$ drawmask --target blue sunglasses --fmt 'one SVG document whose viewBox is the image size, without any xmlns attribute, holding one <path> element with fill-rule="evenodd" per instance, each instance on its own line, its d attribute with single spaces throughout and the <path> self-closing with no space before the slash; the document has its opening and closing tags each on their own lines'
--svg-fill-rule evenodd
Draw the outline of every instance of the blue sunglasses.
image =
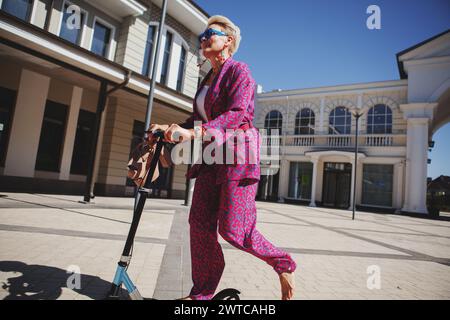
<svg viewBox="0 0 450 320">
<path fill-rule="evenodd" d="M 213 35 L 226 36 L 227 34 L 221 31 L 216 29 L 209 28 L 206 30 L 198 36 L 198 38 L 200 43 L 205 40 L 209 40 Z"/>
</svg>

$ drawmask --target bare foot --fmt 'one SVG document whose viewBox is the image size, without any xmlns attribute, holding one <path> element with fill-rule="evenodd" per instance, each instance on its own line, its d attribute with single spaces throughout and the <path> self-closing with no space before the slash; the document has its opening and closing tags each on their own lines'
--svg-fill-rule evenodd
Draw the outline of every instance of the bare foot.
<svg viewBox="0 0 450 320">
<path fill-rule="evenodd" d="M 292 273 L 284 272 L 279 275 L 280 279 L 282 298 L 282 300 L 291 300 L 293 296 L 295 287 L 295 279 L 293 271 Z"/>
<path fill-rule="evenodd" d="M 176 299 L 179 300 L 194 300 L 189 296 L 187 296 L 182 298 Z"/>
</svg>

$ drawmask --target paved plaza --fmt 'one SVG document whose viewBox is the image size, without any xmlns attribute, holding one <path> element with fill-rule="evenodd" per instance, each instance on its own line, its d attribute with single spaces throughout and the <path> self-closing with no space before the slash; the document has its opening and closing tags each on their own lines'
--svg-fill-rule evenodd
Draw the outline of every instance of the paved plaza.
<svg viewBox="0 0 450 320">
<path fill-rule="evenodd" d="M 295 299 L 450 299 L 450 216 L 444 214 L 439 221 L 389 214 L 357 212 L 355 221 L 351 221 L 351 211 L 277 203 L 258 202 L 258 230 L 276 245 L 290 252 L 297 263 Z M 132 216 L 133 198 L 96 197 L 94 204 L 80 204 L 81 196 L 70 196 L 15 193 L 0 193 L 0 299 L 103 299 L 107 293 L 128 232 Z M 183 200 L 148 199 L 136 237 L 129 274 L 144 297 L 163 299 L 174 299 L 187 295 L 191 289 L 188 217 L 189 208 L 183 205 Z M 219 290 L 230 287 L 240 290 L 242 299 L 280 299 L 278 277 L 268 264 L 246 253 L 239 251 L 221 239 L 226 265 Z M 77 284 L 73 269 L 81 274 L 80 287 L 70 288 Z"/>
</svg>

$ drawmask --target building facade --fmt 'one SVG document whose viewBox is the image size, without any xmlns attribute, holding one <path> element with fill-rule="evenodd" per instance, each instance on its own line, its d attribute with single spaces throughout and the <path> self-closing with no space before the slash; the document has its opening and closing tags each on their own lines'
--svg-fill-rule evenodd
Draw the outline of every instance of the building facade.
<svg viewBox="0 0 450 320">
<path fill-rule="evenodd" d="M 143 135 L 152 67 L 149 62 L 156 51 L 157 28 L 161 12 L 162 0 L 0 0 L 0 190 L 7 191 L 54 192 L 82 194 L 85 187 L 97 121 L 99 132 L 94 169 L 95 194 L 124 196 L 134 193 L 134 187 L 126 178 L 126 166 L 131 150 Z M 192 113 L 192 102 L 202 73 L 197 66 L 199 45 L 197 36 L 206 26 L 208 15 L 191 0 L 169 1 L 157 66 L 155 96 L 151 119 L 151 123 L 181 123 Z M 163 197 L 184 198 L 186 164 L 161 171 L 158 187 Z"/>
<path fill-rule="evenodd" d="M 152 69 L 150 57 L 155 54 L 156 30 L 163 0 L 0 0 L 0 191 L 84 193 L 92 148 L 96 148 L 93 176 L 96 195 L 132 195 L 135 187 L 126 178 L 126 164 L 131 150 L 143 134 L 147 100 Z M 346 208 L 352 207 L 354 199 L 359 206 L 420 213 L 427 213 L 426 190 L 428 150 L 434 133 L 450 120 L 450 32 L 447 31 L 397 54 L 401 80 L 317 88 L 258 93 L 255 123 L 257 128 L 281 129 L 279 166 L 269 170 L 263 163 L 258 198 Z M 191 0 L 174 0 L 169 3 L 157 67 L 155 95 L 152 117 L 152 123 L 181 123 L 192 113 L 192 102 L 200 80 L 207 70 L 198 70 L 198 34 L 206 27 L 208 15 Z M 161 171 L 158 188 L 162 197 L 183 198 L 186 190 L 186 164 Z M 356 123 L 352 113 L 360 113 L 357 164 L 356 171 L 354 152 Z M 93 143 L 97 126 L 99 132 L 97 145 Z"/>
<path fill-rule="evenodd" d="M 294 90 L 280 90 L 258 94 L 254 126 L 268 130 L 276 129 L 280 134 L 279 139 L 274 139 L 279 146 L 279 164 L 263 165 L 258 195 L 259 199 L 292 202 L 302 202 L 311 206 L 320 205 L 341 208 L 352 208 L 354 200 L 357 206 L 393 211 L 427 213 L 426 193 L 428 152 L 435 131 L 450 120 L 450 32 L 447 31 L 401 52 L 397 56 L 401 80 Z M 358 114 L 358 154 L 355 153 L 356 129 L 356 118 Z"/>
</svg>

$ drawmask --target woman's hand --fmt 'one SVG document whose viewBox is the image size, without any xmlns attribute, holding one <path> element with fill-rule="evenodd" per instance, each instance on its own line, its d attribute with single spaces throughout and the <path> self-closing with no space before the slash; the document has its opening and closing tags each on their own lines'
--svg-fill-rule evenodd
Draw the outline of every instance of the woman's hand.
<svg viewBox="0 0 450 320">
<path fill-rule="evenodd" d="M 153 133 L 154 132 L 159 130 L 164 131 L 166 131 L 169 127 L 169 125 L 152 124 L 151 124 L 149 128 L 148 127 L 147 132 L 150 131 Z"/>
<path fill-rule="evenodd" d="M 151 144 L 153 144 L 155 141 L 153 134 L 155 131 L 164 131 L 168 129 L 169 127 L 169 125 L 151 124 L 149 128 L 146 131 L 147 135 L 146 136 L 146 140 Z"/>
<path fill-rule="evenodd" d="M 186 129 L 181 127 L 177 124 L 171 124 L 165 131 L 164 135 L 165 141 L 172 143 L 181 142 L 187 141 L 192 139 L 194 137 L 194 133 L 193 129 Z"/>
</svg>

